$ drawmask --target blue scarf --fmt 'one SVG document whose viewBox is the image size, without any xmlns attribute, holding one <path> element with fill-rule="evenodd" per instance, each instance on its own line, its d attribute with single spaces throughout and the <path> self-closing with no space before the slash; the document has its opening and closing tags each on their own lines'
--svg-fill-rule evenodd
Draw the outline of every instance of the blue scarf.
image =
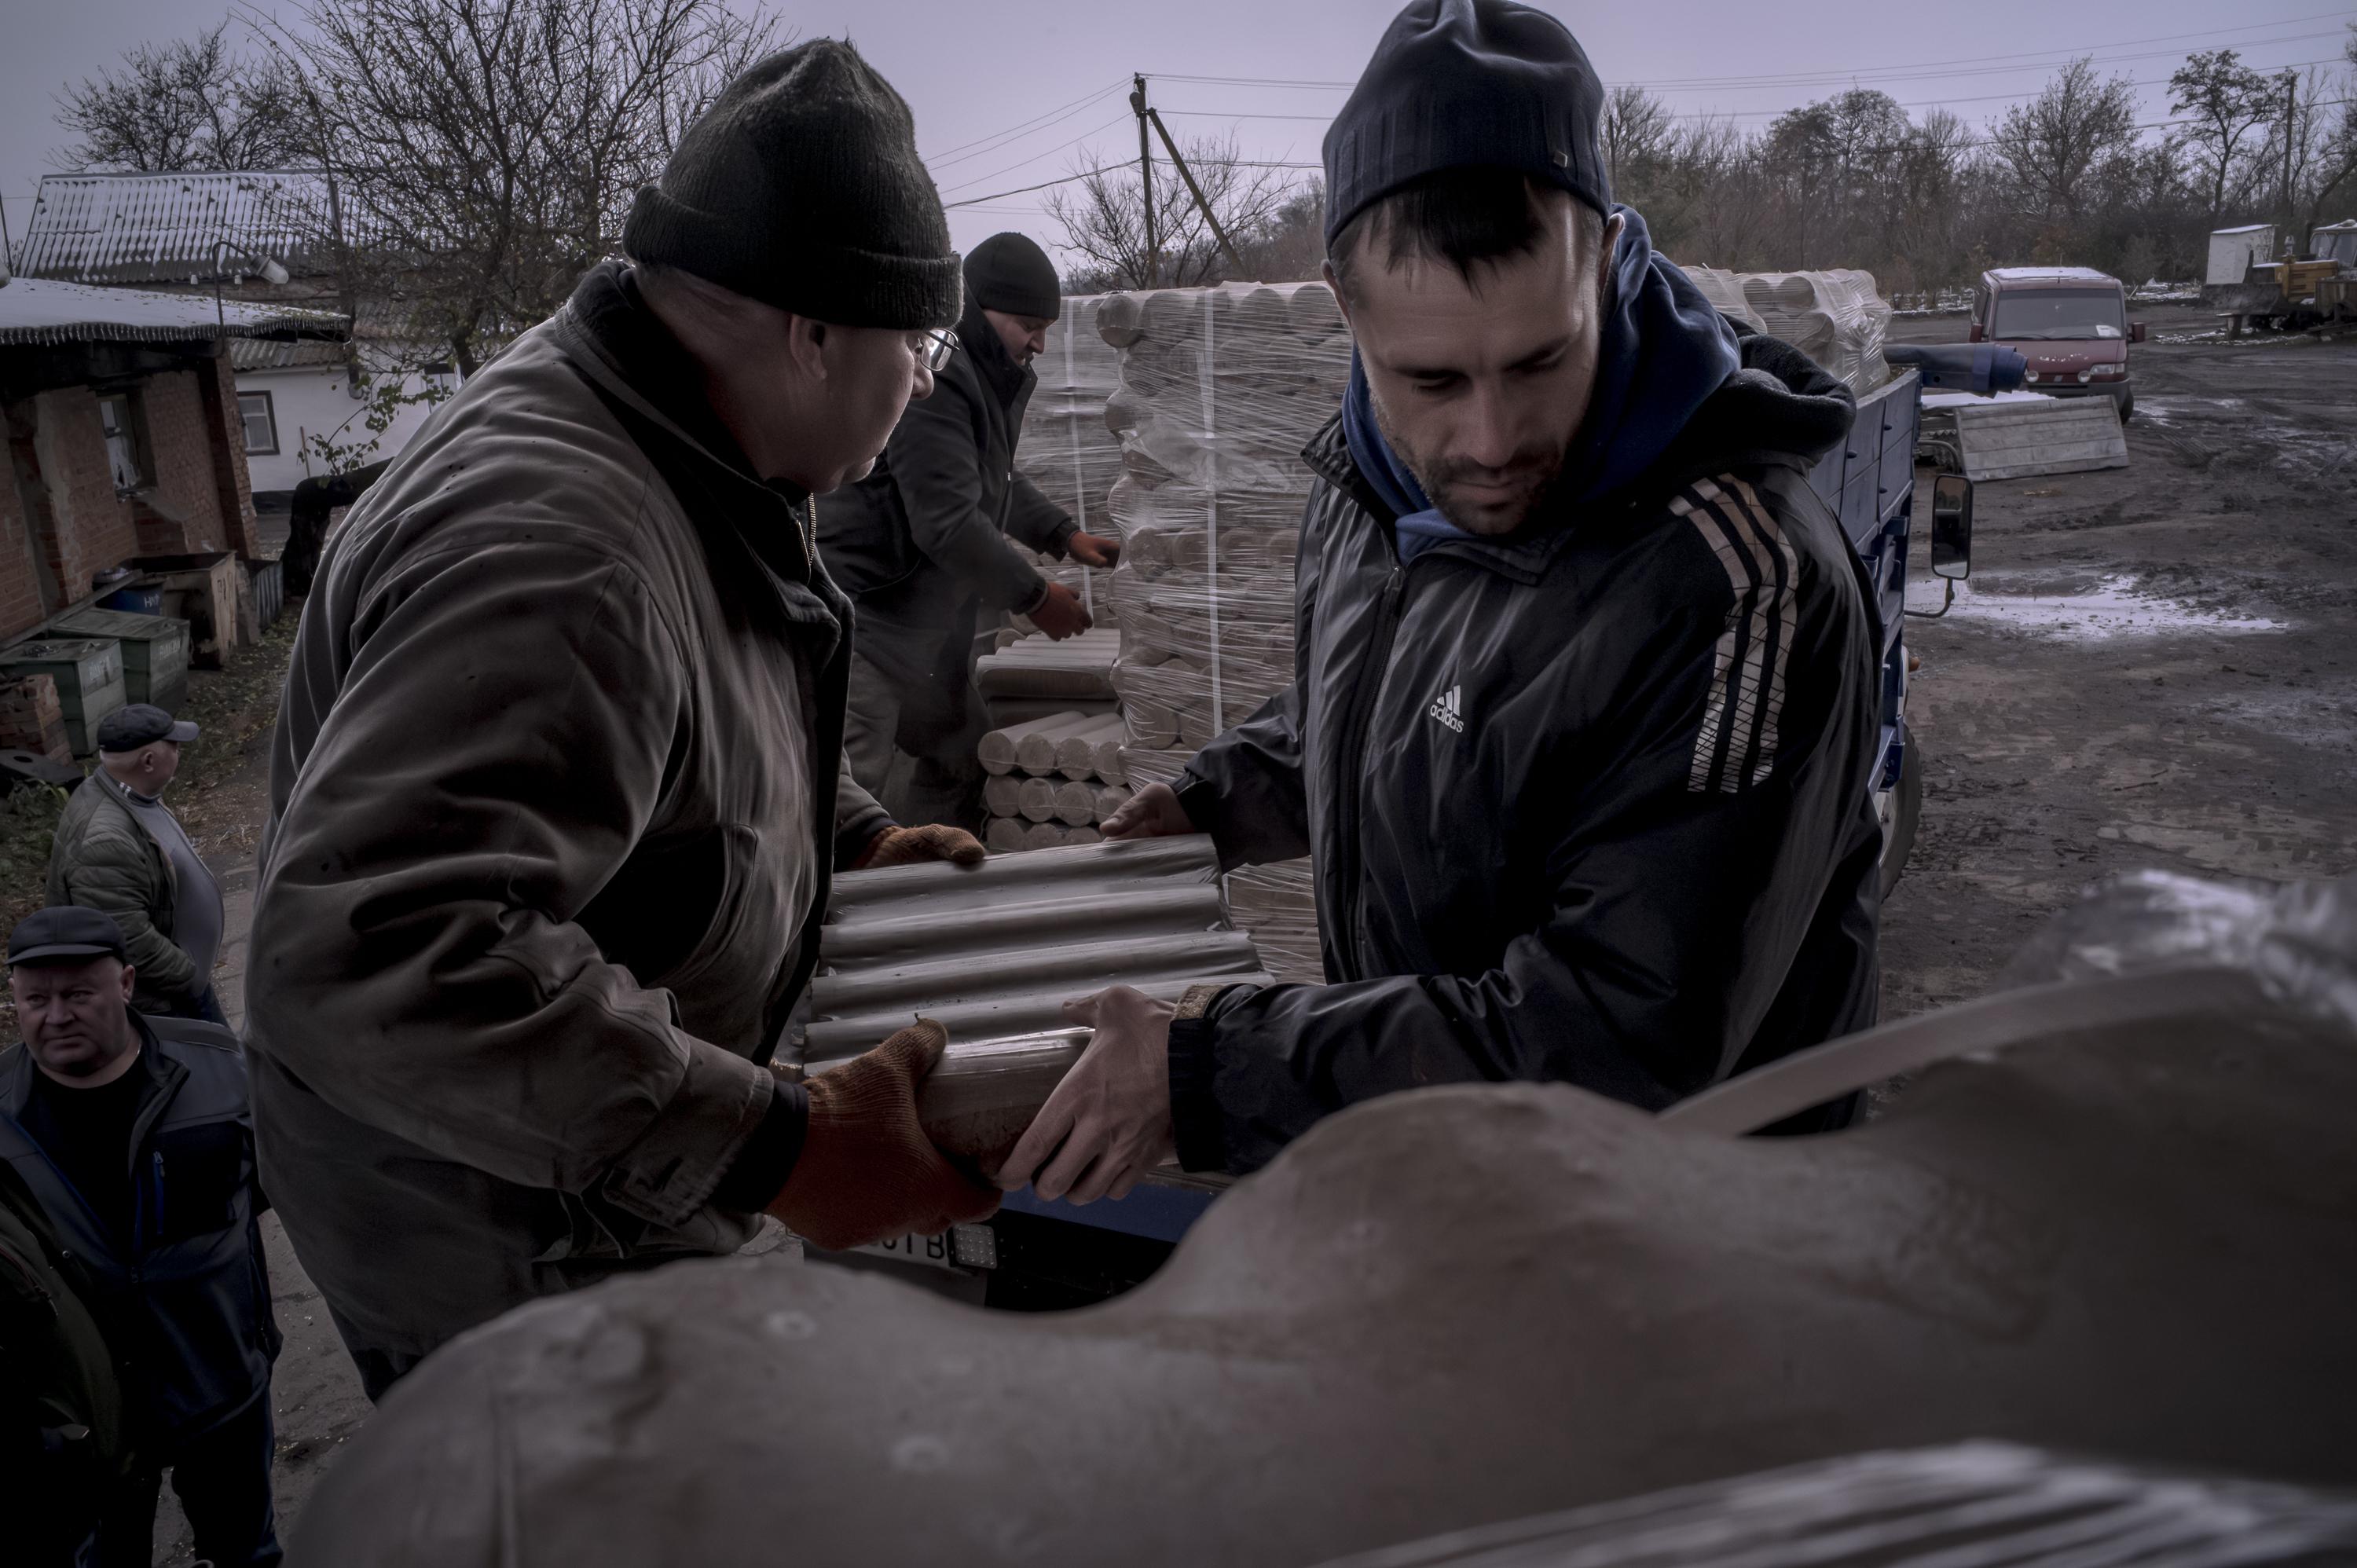
<svg viewBox="0 0 2357 1568">
<path fill-rule="evenodd" d="M 1674 264 L 1653 252 L 1642 217 L 1623 205 L 1624 228 L 1614 256 L 1612 309 L 1602 327 L 1596 379 L 1588 412 L 1566 457 L 1555 494 L 1574 503 L 1594 500 L 1637 480 L 1663 454 L 1698 409 L 1738 367 L 1736 330 Z M 1363 369 L 1355 352 L 1341 415 L 1346 446 L 1361 477 L 1396 517 L 1396 542 L 1403 563 L 1446 540 L 1475 537 L 1449 523 L 1432 504 L 1413 474 L 1390 448 L 1376 422 Z"/>
</svg>

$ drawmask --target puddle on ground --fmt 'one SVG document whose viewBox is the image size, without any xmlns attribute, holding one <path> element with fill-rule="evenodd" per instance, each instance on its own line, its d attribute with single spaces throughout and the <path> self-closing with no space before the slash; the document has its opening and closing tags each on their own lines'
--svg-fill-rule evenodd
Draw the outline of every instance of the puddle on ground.
<svg viewBox="0 0 2357 1568">
<path fill-rule="evenodd" d="M 1960 582 L 1950 617 L 1998 624 L 2044 635 L 2083 640 L 2201 633 L 2212 635 L 2258 633 L 2287 629 L 2284 621 L 2201 609 L 2168 597 L 2141 591 L 2138 578 L 2126 575 L 2107 575 L 2090 585 L 2046 593 L 2005 591 L 1998 574 L 1986 574 L 1978 581 Z M 1910 607 L 1934 609 L 1939 602 L 1919 583 Z"/>
</svg>

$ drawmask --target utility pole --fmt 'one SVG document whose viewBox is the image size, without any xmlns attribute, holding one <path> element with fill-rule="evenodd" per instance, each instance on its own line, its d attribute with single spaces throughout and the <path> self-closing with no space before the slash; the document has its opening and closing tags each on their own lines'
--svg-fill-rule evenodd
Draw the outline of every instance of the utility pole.
<svg viewBox="0 0 2357 1568">
<path fill-rule="evenodd" d="M 1233 279 L 1241 281 L 1243 268 L 1232 245 L 1157 112 L 1149 108 L 1146 112 L 1187 188 L 1203 215 L 1229 263 Z"/>
<path fill-rule="evenodd" d="M 2283 197 L 2287 234 L 2298 228 L 2298 216 L 2293 199 L 2293 140 L 2297 117 L 2297 98 L 2298 76 L 2288 69 L 2285 74 L 2287 99 L 2284 129 Z M 2297 254 L 2305 250 L 2304 244 L 2297 244 L 2293 253 Z"/>
<path fill-rule="evenodd" d="M 1155 213 L 1145 80 L 1142 73 L 1135 73 L 1130 102 L 1137 120 L 1140 149 L 1142 204 L 1146 260 L 1144 286 L 1150 289 L 1158 286 L 1158 252 L 1155 223 Z"/>
</svg>

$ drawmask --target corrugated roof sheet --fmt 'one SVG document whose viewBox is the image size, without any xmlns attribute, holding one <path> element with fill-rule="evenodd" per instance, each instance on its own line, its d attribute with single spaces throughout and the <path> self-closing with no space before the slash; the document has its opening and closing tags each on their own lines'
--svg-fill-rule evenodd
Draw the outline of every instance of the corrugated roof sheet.
<svg viewBox="0 0 2357 1568">
<path fill-rule="evenodd" d="M 19 346 L 81 342 L 180 341 L 210 339 L 224 326 L 231 338 L 274 336 L 340 338 L 346 331 L 344 320 L 329 313 L 240 303 L 223 304 L 218 320 L 212 298 L 115 287 L 104 287 L 19 276 L 0 288 L 0 345 Z"/>
<path fill-rule="evenodd" d="M 996 854 L 975 868 L 936 863 L 846 874 L 836 877 L 800 1032 L 805 1061 L 814 1063 L 866 1049 L 920 1015 L 942 1023 L 954 1042 L 1005 1038 L 1058 1028 L 1063 1002 L 1122 983 L 1168 1000 L 1200 981 L 1271 984 L 1251 936 L 1232 929 L 1217 883 L 1218 855 L 1208 835 L 1185 836 Z"/>
<path fill-rule="evenodd" d="M 297 275 L 327 270 L 331 254 L 326 177 L 315 171 L 258 171 L 254 172 L 47 176 L 39 183 L 30 223 L 18 252 L 17 270 L 22 275 L 85 283 L 180 282 L 214 275 L 216 242 L 225 240 L 254 257 L 274 259 Z M 255 267 L 253 261 L 231 252 L 226 264 L 231 272 Z"/>
</svg>

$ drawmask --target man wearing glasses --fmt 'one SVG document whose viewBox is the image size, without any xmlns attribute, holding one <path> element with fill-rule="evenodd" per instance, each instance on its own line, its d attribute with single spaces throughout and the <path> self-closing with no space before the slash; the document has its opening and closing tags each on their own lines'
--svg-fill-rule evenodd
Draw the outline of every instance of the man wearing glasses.
<svg viewBox="0 0 2357 1568">
<path fill-rule="evenodd" d="M 873 474 L 819 508 L 819 539 L 828 571 L 858 606 L 845 741 L 856 779 L 903 822 L 948 824 L 972 832 L 982 826 L 982 776 L 974 747 L 989 724 L 974 681 L 975 635 L 983 614 L 1021 613 L 1053 639 L 1088 629 L 1091 617 L 1071 588 L 1046 579 L 1009 546 L 1010 538 L 1041 553 L 1102 568 L 1115 564 L 1118 541 L 1088 533 L 1014 468 L 1015 452 L 1037 375 L 1029 369 L 1062 308 L 1058 274 L 1040 246 L 1021 233 L 1004 232 L 980 242 L 964 263 L 965 300 L 954 346 L 931 396 L 909 407 Z"/>
<path fill-rule="evenodd" d="M 932 331 L 958 317 L 960 266 L 904 101 L 845 44 L 823 38 L 760 60 L 722 91 L 630 214 L 623 261 L 593 267 L 565 306 L 474 376 L 361 501 L 331 545 L 303 618 L 279 719 L 248 992 L 252 1087 L 263 1179 L 374 1398 L 447 1338 L 525 1301 L 673 1258 L 735 1250 L 769 1213 L 831 1250 L 949 1227 L 996 1207 L 922 1137 L 913 1088 L 943 1044 L 937 1026 L 915 1026 L 808 1088 L 779 1082 L 767 1064 L 813 967 L 833 870 L 929 858 L 979 861 L 981 845 L 951 829 L 898 827 L 841 770 L 851 607 L 816 563 L 811 500 L 866 473 L 909 402 L 932 390 Z"/>
</svg>

